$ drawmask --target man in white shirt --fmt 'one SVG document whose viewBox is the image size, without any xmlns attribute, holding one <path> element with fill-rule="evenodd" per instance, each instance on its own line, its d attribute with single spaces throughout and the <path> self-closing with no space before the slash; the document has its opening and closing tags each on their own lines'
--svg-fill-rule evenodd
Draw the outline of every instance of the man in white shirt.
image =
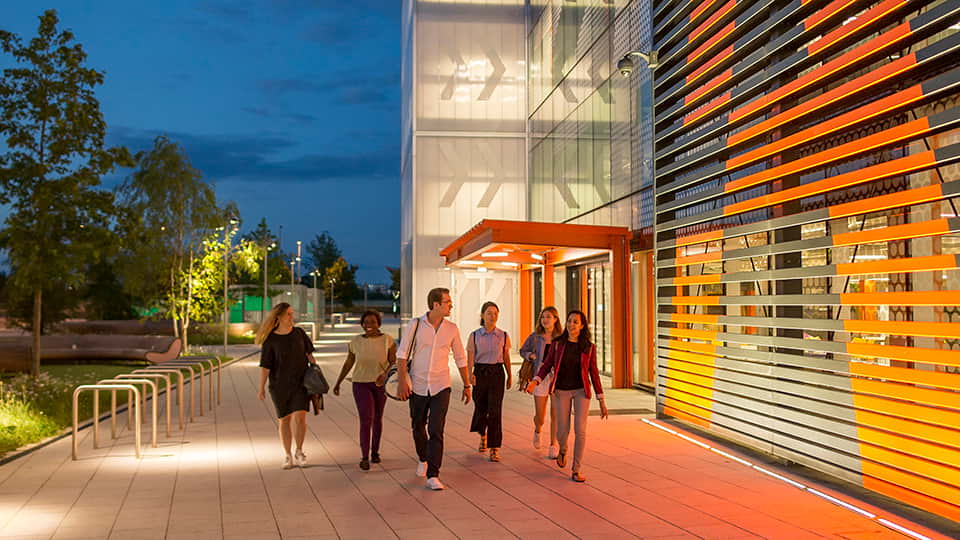
<svg viewBox="0 0 960 540">
<path fill-rule="evenodd" d="M 466 355 L 457 325 L 445 319 L 453 309 L 448 288 L 435 288 L 430 291 L 427 298 L 430 309 L 427 313 L 410 321 L 405 330 L 397 353 L 399 382 L 398 392 L 400 399 L 409 399 L 413 436 L 419 461 L 417 475 L 427 477 L 426 486 L 434 490 L 444 489 L 438 478 L 443 453 L 443 431 L 451 393 L 451 380 L 449 368 L 449 353 L 453 353 L 464 387 L 462 398 L 464 405 L 469 403 L 471 394 Z"/>
</svg>

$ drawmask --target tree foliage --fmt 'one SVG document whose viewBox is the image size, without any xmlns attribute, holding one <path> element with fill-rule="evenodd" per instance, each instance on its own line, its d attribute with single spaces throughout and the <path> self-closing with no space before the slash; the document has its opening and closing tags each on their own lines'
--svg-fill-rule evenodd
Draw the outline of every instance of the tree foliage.
<svg viewBox="0 0 960 540">
<path fill-rule="evenodd" d="M 267 270 L 268 284 L 282 284 L 290 282 L 290 273 L 288 264 L 283 254 L 276 245 L 277 237 L 268 226 L 266 219 L 262 218 L 255 229 L 244 235 L 241 244 L 247 242 L 255 248 L 259 263 L 255 270 L 251 269 L 250 273 L 237 272 L 235 279 L 231 278 L 233 283 L 262 286 L 263 282 L 262 265 L 264 249 L 270 248 L 267 254 Z"/>
<path fill-rule="evenodd" d="M 14 67 L 4 69 L 0 81 L 0 133 L 4 138 L 6 152 L 0 156 L 0 202 L 9 204 L 10 212 L 0 237 L 0 244 L 6 250 L 11 272 L 7 290 L 15 297 L 32 296 L 33 310 L 30 325 L 33 332 L 33 374 L 39 374 L 39 337 L 42 330 L 44 288 L 54 281 L 65 287 L 78 287 L 85 281 L 84 270 L 109 243 L 113 197 L 110 192 L 97 189 L 103 176 L 116 166 L 130 164 L 130 155 L 123 147 L 106 147 L 104 143 L 106 127 L 94 89 L 104 82 L 103 73 L 85 66 L 87 55 L 70 31 L 57 29 L 58 17 L 53 9 L 40 15 L 37 35 L 27 43 L 11 32 L 0 30 L 0 49 L 12 58 Z"/>
<path fill-rule="evenodd" d="M 173 318 L 175 334 L 185 338 L 183 328 L 189 324 L 191 303 L 188 299 L 192 293 L 188 277 L 193 272 L 191 265 L 204 249 L 202 244 L 216 226 L 225 224 L 224 211 L 217 207 L 214 189 L 202 179 L 201 173 L 190 164 L 189 158 L 180 145 L 164 136 L 157 136 L 152 150 L 137 153 L 137 168 L 118 188 L 118 197 L 121 203 L 126 244 L 123 258 L 117 263 L 127 291 L 145 305 L 161 307 L 160 315 Z"/>
<path fill-rule="evenodd" d="M 328 270 L 337 260 L 342 258 L 342 253 L 332 236 L 326 231 L 316 235 L 314 239 L 309 242 L 306 248 L 306 253 L 312 265 L 312 269 L 318 270 L 321 276 L 326 276 Z"/>
<path fill-rule="evenodd" d="M 356 283 L 355 276 L 358 267 L 347 263 L 343 257 L 338 257 L 326 270 L 324 274 L 324 287 L 329 299 L 331 294 L 331 286 L 333 289 L 333 295 L 336 301 L 347 307 L 352 307 L 353 303 L 353 299 L 359 295 L 360 291 Z"/>
</svg>

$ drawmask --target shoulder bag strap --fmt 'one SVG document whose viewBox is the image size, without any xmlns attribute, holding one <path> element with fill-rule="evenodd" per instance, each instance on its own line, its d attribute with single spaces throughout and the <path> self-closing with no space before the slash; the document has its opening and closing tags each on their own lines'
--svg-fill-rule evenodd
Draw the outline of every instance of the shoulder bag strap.
<svg viewBox="0 0 960 540">
<path fill-rule="evenodd" d="M 420 319 L 419 316 L 416 320 L 414 328 L 410 346 L 408 349 L 407 359 L 408 365 L 408 370 L 412 367 L 413 357 L 415 350 L 415 343 L 417 335 L 419 324 Z"/>
</svg>

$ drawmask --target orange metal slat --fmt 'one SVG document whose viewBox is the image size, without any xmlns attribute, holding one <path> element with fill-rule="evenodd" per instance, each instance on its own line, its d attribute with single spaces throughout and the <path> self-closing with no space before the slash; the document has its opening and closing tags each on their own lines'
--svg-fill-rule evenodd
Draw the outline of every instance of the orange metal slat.
<svg viewBox="0 0 960 540">
<path fill-rule="evenodd" d="M 856 362 L 850 362 L 848 369 L 852 375 L 911 384 L 916 384 L 950 390 L 960 390 L 960 375 L 944 372 L 931 371 Z"/>
<path fill-rule="evenodd" d="M 844 328 L 847 332 L 886 334 L 910 336 L 936 337 L 960 339 L 960 324 L 955 323 L 933 322 L 902 321 L 844 320 Z"/>
<path fill-rule="evenodd" d="M 717 43 L 736 29 L 736 21 L 732 21 L 717 31 L 708 40 L 698 47 L 691 53 L 687 57 L 687 63 L 690 64 L 694 63 L 697 59 L 705 53 Z"/>
<path fill-rule="evenodd" d="M 794 200 L 870 182 L 889 177 L 908 173 L 932 167 L 936 164 L 933 151 L 921 153 L 842 174 L 788 189 L 749 199 L 728 205 L 724 207 L 724 215 L 733 215 Z"/>
<path fill-rule="evenodd" d="M 864 90 L 911 69 L 917 65 L 915 53 L 912 53 L 854 80 L 850 81 L 815 98 L 804 102 L 784 112 L 737 133 L 730 135 L 727 140 L 727 146 L 731 147 L 742 142 L 753 138 L 805 115 L 827 106 L 851 95 Z"/>
<path fill-rule="evenodd" d="M 670 328 L 672 329 L 667 329 L 670 336 L 692 339 L 698 339 L 706 341 L 717 341 L 717 332 L 713 331 L 699 330 L 676 328 Z"/>
<path fill-rule="evenodd" d="M 721 282 L 721 274 L 704 274 L 706 275 L 686 276 L 673 278 L 672 284 L 677 286 L 703 284 L 713 284 Z"/>
<path fill-rule="evenodd" d="M 865 120 L 876 117 L 919 100 L 925 96 L 921 85 L 917 84 L 897 93 L 872 102 L 864 106 L 819 123 L 816 125 L 753 150 L 728 159 L 726 165 L 728 169 L 739 167 L 765 158 L 777 154 L 794 146 L 820 138 L 830 133 L 850 126 Z"/>
<path fill-rule="evenodd" d="M 826 34 L 819 40 L 809 45 L 808 49 L 812 55 L 837 42 L 855 33 L 863 27 L 872 24 L 877 20 L 896 10 L 903 6 L 904 0 L 886 0 L 857 17 L 852 21 L 837 28 Z"/>
<path fill-rule="evenodd" d="M 960 493 L 956 487 L 949 486 L 935 481 L 920 477 L 912 473 L 864 459 L 862 473 L 871 476 L 902 486 L 941 501 L 948 504 L 956 504 L 950 500 L 960 501 L 957 494 Z M 866 444 L 861 449 L 862 458 L 870 458 L 865 451 Z M 909 501 L 910 499 L 899 499 Z"/>
<path fill-rule="evenodd" d="M 712 231 L 685 236 L 679 236 L 675 239 L 677 247 L 723 239 L 724 237 L 724 231 L 721 229 L 717 229 Z"/>
<path fill-rule="evenodd" d="M 960 430 L 932 425 L 914 421 L 909 415 L 910 411 L 906 411 L 906 417 L 890 416 L 863 410 L 856 410 L 856 420 L 859 425 L 883 430 L 933 442 L 938 444 L 960 448 Z M 853 404 L 856 404 L 856 396 Z"/>
<path fill-rule="evenodd" d="M 960 394 L 953 392 L 927 389 L 901 384 L 860 379 L 851 379 L 852 388 L 854 392 L 868 394 L 916 402 L 937 407 L 943 407 L 956 410 L 960 409 Z"/>
<path fill-rule="evenodd" d="M 960 351 L 954 351 L 943 349 L 932 349 L 924 348 L 864 343 L 846 343 L 846 349 L 848 354 L 861 356 L 876 357 L 946 366 L 960 366 Z"/>
<path fill-rule="evenodd" d="M 960 425 L 960 412 L 930 407 L 925 405 L 905 402 L 881 397 L 859 394 L 853 394 L 853 405 L 858 409 L 880 414 L 913 419 L 927 423 L 944 427 L 954 430 Z"/>
<path fill-rule="evenodd" d="M 955 468 L 959 453 L 953 449 L 933 445 L 893 435 L 876 432 L 869 433 L 865 430 L 861 430 L 861 440 L 860 451 L 861 457 L 909 472 L 925 479 L 939 481 L 951 486 L 960 485 L 960 469 Z M 954 504 L 960 504 L 960 488 L 952 491 L 934 490 L 930 495 L 947 496 L 946 500 Z M 899 443 L 902 447 L 894 446 Z"/>
<path fill-rule="evenodd" d="M 908 206 L 943 199 L 943 193 L 939 184 L 923 187 L 850 202 L 828 207 L 830 218 L 837 218 Z"/>
<path fill-rule="evenodd" d="M 731 11 L 737 4 L 737 0 L 730 0 L 722 6 L 689 34 L 688 41 L 694 41 L 707 31 L 721 18 Z"/>
<path fill-rule="evenodd" d="M 697 101 L 700 97 L 728 80 L 733 76 L 733 72 L 732 68 L 729 68 L 723 72 L 722 72 L 708 82 L 702 85 L 684 97 L 684 105 L 687 106 Z M 685 125 L 688 123 L 685 119 Z"/>
<path fill-rule="evenodd" d="M 894 259 L 836 264 L 837 275 L 841 276 L 848 275 L 898 273 L 904 273 L 953 269 L 957 268 L 957 258 L 953 255 L 936 255 L 932 256 Z"/>
<path fill-rule="evenodd" d="M 923 117 L 916 120 L 837 146 L 818 153 L 783 164 L 725 184 L 725 191 L 729 193 L 750 187 L 791 174 L 797 173 L 820 165 L 849 157 L 854 155 L 868 152 L 876 148 L 892 144 L 892 143 L 916 137 L 930 130 L 929 118 Z"/>
<path fill-rule="evenodd" d="M 829 76 L 868 55 L 878 48 L 903 40 L 911 35 L 909 21 L 898 26 L 870 41 L 840 56 L 835 59 L 781 87 L 768 93 L 761 98 L 752 101 L 730 112 L 729 120 L 733 121 L 758 111 L 799 91 Z"/>
<path fill-rule="evenodd" d="M 722 260 L 723 255 L 722 250 L 694 255 L 677 257 L 674 261 L 674 266 L 683 266 L 695 264 L 699 264 L 709 262 L 716 262 Z"/>
<path fill-rule="evenodd" d="M 843 233 L 832 235 L 833 246 L 837 247 L 916 238 L 930 236 L 940 236 L 951 232 L 949 223 L 947 219 L 939 219 L 924 222 L 912 223 L 862 231 Z"/>
<path fill-rule="evenodd" d="M 806 30 L 811 30 L 833 15 L 845 9 L 856 2 L 853 0 L 837 0 L 818 10 L 809 16 L 804 22 L 804 26 Z M 801 3 L 806 4 L 809 2 L 805 1 Z"/>
<path fill-rule="evenodd" d="M 840 294 L 842 305 L 891 305 L 914 306 L 933 306 L 960 305 L 960 291 L 912 291 L 906 292 L 866 293 L 844 293 Z"/>
<path fill-rule="evenodd" d="M 678 296 L 671 297 L 670 303 L 673 305 L 719 305 L 719 301 L 720 297 L 679 296 Z"/>
<path fill-rule="evenodd" d="M 727 92 L 706 104 L 701 108 L 687 115 L 683 119 L 683 124 L 686 126 L 712 113 L 716 110 L 721 107 L 729 101 L 731 93 Z"/>
<path fill-rule="evenodd" d="M 863 472 L 863 487 L 884 494 L 893 498 L 948 518 L 960 522 L 960 507 L 941 500 L 892 483 L 882 479 L 880 477 L 894 470 L 878 464 L 865 464 Z M 895 471 L 897 475 L 902 473 Z"/>
<path fill-rule="evenodd" d="M 694 83 L 695 81 L 708 72 L 715 66 L 720 63 L 729 58 L 733 55 L 734 45 L 731 45 L 720 51 L 710 60 L 705 63 L 687 76 L 685 83 L 688 86 Z"/>
</svg>

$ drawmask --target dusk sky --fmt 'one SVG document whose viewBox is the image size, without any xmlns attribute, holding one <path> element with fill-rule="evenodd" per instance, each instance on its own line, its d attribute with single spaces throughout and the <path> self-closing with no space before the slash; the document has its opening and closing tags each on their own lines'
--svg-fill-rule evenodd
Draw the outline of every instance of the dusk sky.
<svg viewBox="0 0 960 540">
<path fill-rule="evenodd" d="M 234 200 L 240 207 L 245 233 L 265 217 L 275 233 L 282 224 L 284 249 L 293 251 L 296 239 L 306 242 L 325 229 L 335 238 L 349 262 L 359 265 L 358 282 L 390 283 L 384 266 L 399 263 L 399 210 L 400 0 L 351 0 L 346 2 L 313 0 L 172 0 L 164 2 L 105 0 L 57 0 L 45 3 L 4 1 L 0 10 L 0 27 L 28 39 L 36 34 L 39 15 L 46 9 L 57 9 L 61 28 L 71 29 L 88 54 L 87 66 L 104 71 L 106 80 L 97 92 L 108 129 L 108 144 L 127 146 L 132 152 L 149 149 L 155 136 L 163 133 L 184 146 L 192 162 L 216 188 L 218 201 Z M 130 172 L 125 170 L 105 180 L 111 188 Z"/>
</svg>

